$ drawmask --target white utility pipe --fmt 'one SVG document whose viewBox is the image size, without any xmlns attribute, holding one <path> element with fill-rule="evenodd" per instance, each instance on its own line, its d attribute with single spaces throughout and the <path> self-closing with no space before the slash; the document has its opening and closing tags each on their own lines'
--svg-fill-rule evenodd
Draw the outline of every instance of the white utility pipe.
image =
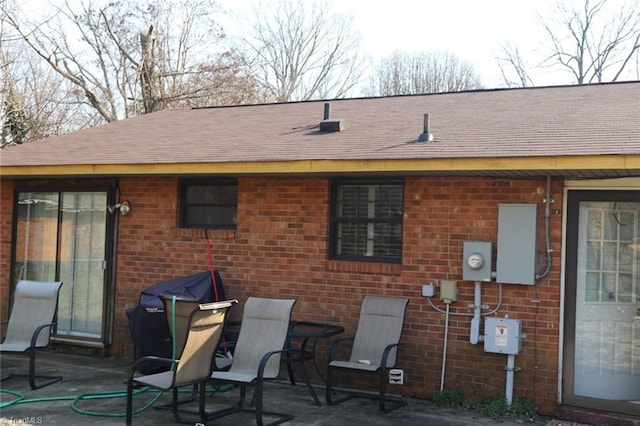
<svg viewBox="0 0 640 426">
<path fill-rule="evenodd" d="M 445 325 L 444 338 L 444 343 L 443 354 L 442 365 L 441 378 L 440 391 L 442 392 L 444 389 L 444 384 L 446 364 L 447 351 L 448 341 L 448 329 L 449 319 L 450 303 L 446 303 Z"/>
<path fill-rule="evenodd" d="M 511 407 L 512 403 L 513 395 L 514 380 L 515 364 L 515 355 L 507 355 L 506 378 L 506 389 L 505 391 L 508 407 Z"/>
<path fill-rule="evenodd" d="M 481 281 L 475 281 L 474 294 L 474 310 L 473 317 L 471 322 L 470 343 L 476 344 L 483 340 L 480 335 L 481 309 Z"/>
</svg>

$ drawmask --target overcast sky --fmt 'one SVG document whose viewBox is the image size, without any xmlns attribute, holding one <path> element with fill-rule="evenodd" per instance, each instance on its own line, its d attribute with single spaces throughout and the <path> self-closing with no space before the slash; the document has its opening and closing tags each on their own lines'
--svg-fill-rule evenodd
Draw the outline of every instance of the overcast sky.
<svg viewBox="0 0 640 426">
<path fill-rule="evenodd" d="M 377 2 L 362 0 L 329 0 L 336 7 L 350 11 L 361 34 L 364 50 L 375 56 L 386 56 L 395 50 L 412 51 L 450 51 L 455 53 L 461 58 L 472 62 L 489 87 L 495 86 L 502 81 L 495 57 L 500 54 L 501 45 L 511 42 L 528 49 L 536 48 L 543 37 L 535 13 L 546 13 L 553 8 L 555 0 L 396 0 L 390 2 Z"/>
<path fill-rule="evenodd" d="M 396 50 L 413 52 L 451 51 L 462 59 L 472 62 L 476 70 L 482 77 L 486 87 L 505 87 L 495 57 L 500 55 L 502 44 L 514 43 L 524 52 L 540 51 L 541 43 L 545 38 L 537 19 L 537 14 L 548 15 L 553 11 L 556 0 L 395 0 L 388 2 L 369 0 L 326 0 L 335 11 L 351 14 L 354 24 L 362 39 L 362 51 L 375 59 L 386 56 Z M 537 85 L 570 83 L 571 77 L 565 73 L 551 75 L 538 73 L 535 80 Z M 252 0 L 219 0 L 224 6 L 240 14 L 251 10 Z M 584 0 L 569 0 L 582 3 Z M 534 60 L 532 52 L 530 58 Z"/>
</svg>

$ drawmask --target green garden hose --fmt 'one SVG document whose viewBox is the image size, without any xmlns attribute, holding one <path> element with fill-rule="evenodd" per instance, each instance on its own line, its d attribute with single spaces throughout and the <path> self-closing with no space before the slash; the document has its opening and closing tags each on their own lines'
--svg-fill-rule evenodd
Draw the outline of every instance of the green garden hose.
<svg viewBox="0 0 640 426">
<path fill-rule="evenodd" d="M 85 394 L 78 396 L 45 397 L 41 398 L 28 399 L 21 393 L 16 391 L 4 389 L 0 389 L 0 393 L 6 393 L 16 397 L 10 401 L 0 403 L 0 408 L 8 407 L 12 405 L 50 401 L 63 401 L 68 400 L 72 401 L 71 408 L 77 413 L 91 416 L 114 417 L 123 417 L 127 414 L 123 412 L 117 413 L 101 412 L 83 409 L 78 407 L 78 402 L 89 400 L 116 398 L 126 397 L 126 391 L 110 391 L 92 394 Z M 144 387 L 133 391 L 133 395 L 137 395 L 145 392 L 156 391 L 157 393 L 150 402 L 132 412 L 138 414 L 150 408 L 163 394 L 165 391 Z M 172 296 L 172 337 L 173 341 L 172 354 L 172 372 L 175 368 L 176 364 L 176 342 L 175 335 L 176 325 L 175 310 L 176 296 Z M 234 385 L 227 385 L 214 388 L 214 392 L 221 391 L 226 391 L 232 389 Z M 189 390 L 182 390 L 181 392 L 192 392 Z"/>
</svg>

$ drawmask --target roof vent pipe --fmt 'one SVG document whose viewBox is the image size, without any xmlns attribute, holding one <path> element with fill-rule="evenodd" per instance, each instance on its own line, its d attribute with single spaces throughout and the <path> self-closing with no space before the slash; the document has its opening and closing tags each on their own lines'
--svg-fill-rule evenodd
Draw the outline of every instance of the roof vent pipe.
<svg viewBox="0 0 640 426">
<path fill-rule="evenodd" d="M 419 135 L 418 140 L 420 142 L 430 142 L 434 140 L 433 134 L 429 132 L 429 114 L 425 112 L 424 116 L 423 133 Z"/>
<path fill-rule="evenodd" d="M 328 133 L 335 132 L 340 132 L 348 127 L 348 123 L 346 120 L 338 119 L 331 119 L 331 106 L 328 102 L 324 104 L 324 119 L 321 121 L 319 126 L 320 132 Z"/>
</svg>

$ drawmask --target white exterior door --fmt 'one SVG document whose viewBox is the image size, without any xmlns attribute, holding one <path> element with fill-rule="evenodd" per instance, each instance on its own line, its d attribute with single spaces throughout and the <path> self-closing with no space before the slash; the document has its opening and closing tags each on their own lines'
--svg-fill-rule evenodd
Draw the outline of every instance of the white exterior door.
<svg viewBox="0 0 640 426">
<path fill-rule="evenodd" d="M 606 410 L 608 400 L 620 406 L 628 405 L 628 412 L 640 411 L 640 196 L 616 198 L 616 192 L 595 192 L 593 199 L 589 199 L 589 192 L 583 192 L 579 196 L 574 194 L 568 218 L 577 222 L 577 233 L 573 234 L 568 230 L 567 252 L 567 267 L 573 269 L 567 271 L 568 303 L 573 305 L 567 309 L 573 326 L 566 337 L 573 346 L 567 355 L 571 355 L 564 367 L 570 370 L 567 376 L 571 381 L 567 387 L 569 399 L 575 398 L 578 402 L 599 401 Z"/>
<path fill-rule="evenodd" d="M 582 396 L 621 400 L 640 400 L 640 317 L 638 313 L 638 267 L 640 255 L 640 203 L 582 202 L 580 208 L 580 228 L 578 250 L 578 270 L 576 310 L 576 348 L 574 380 L 574 394 Z"/>
</svg>

